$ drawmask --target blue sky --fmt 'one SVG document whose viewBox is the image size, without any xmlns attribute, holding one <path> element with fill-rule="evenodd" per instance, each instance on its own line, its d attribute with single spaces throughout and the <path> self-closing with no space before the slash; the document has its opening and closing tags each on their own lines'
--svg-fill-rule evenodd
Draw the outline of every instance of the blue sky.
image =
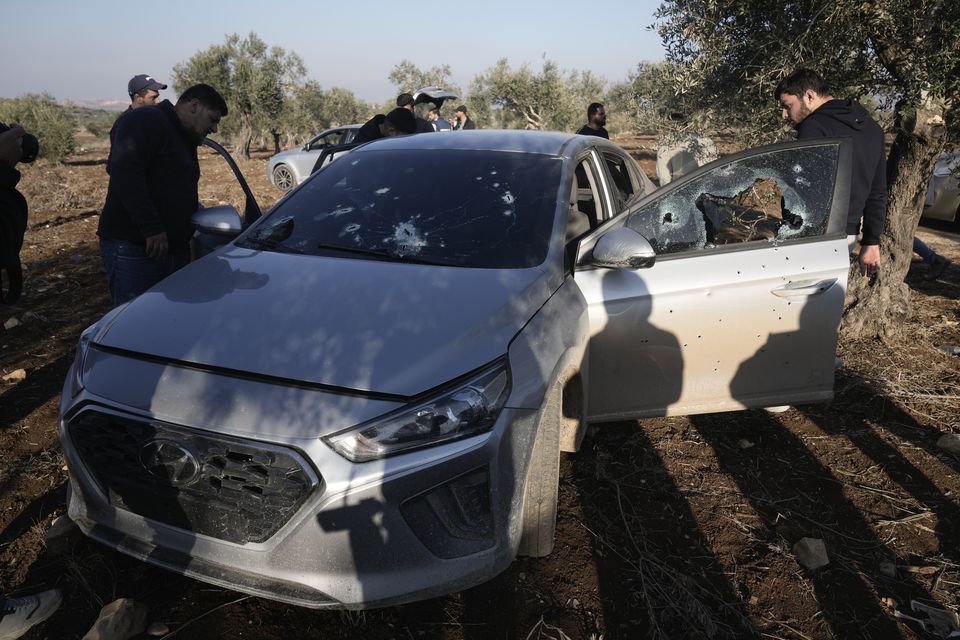
<svg viewBox="0 0 960 640">
<path fill-rule="evenodd" d="M 658 35 L 649 29 L 659 0 L 623 0 L 597 4 L 563 0 L 548 2 L 491 0 L 448 2 L 380 1 L 330 3 L 304 0 L 161 0 L 0 0 L 5 35 L 0 44 L 0 97 L 15 97 L 26 93 L 47 92 L 60 100 L 126 100 L 126 81 L 135 74 L 148 73 L 169 84 L 173 66 L 210 45 L 223 42 L 226 34 L 255 32 L 268 43 L 298 53 L 305 61 L 308 76 L 327 88 L 341 86 L 370 101 L 383 102 L 395 92 L 388 78 L 391 69 L 405 57 L 422 69 L 441 64 L 450 64 L 454 81 L 466 91 L 472 78 L 505 56 L 513 69 L 526 62 L 538 70 L 544 56 L 566 69 L 590 70 L 611 82 L 623 80 L 638 62 L 660 60 L 664 55 Z"/>
</svg>

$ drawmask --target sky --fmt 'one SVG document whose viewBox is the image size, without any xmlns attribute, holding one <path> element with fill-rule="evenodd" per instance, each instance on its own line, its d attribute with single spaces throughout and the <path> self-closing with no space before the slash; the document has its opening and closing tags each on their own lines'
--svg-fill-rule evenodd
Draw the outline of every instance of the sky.
<svg viewBox="0 0 960 640">
<path fill-rule="evenodd" d="M 173 66 L 214 44 L 223 43 L 226 35 L 255 33 L 268 44 L 298 54 L 305 62 L 308 78 L 318 81 L 324 89 L 341 86 L 363 99 L 379 103 L 390 99 L 396 91 L 387 77 L 394 66 L 405 58 L 424 70 L 436 65 L 450 64 L 453 81 L 467 91 L 474 76 L 506 57 L 514 70 L 525 62 L 538 71 L 545 57 L 566 69 L 589 70 L 612 83 L 624 80 L 639 62 L 662 60 L 664 55 L 659 36 L 649 28 L 660 0 L 616 0 L 601 4 L 567 1 L 482 0 L 474 2 L 414 2 L 373 0 L 334 3 L 302 0 L 168 0 L 153 2 L 138 0 L 0 0 L 5 34 L 0 43 L 0 97 L 12 98 L 28 93 L 47 92 L 60 101 L 116 100 L 127 104 L 126 83 L 134 75 L 145 72 L 170 85 Z M 160 97 L 175 97 L 170 89 Z"/>
</svg>

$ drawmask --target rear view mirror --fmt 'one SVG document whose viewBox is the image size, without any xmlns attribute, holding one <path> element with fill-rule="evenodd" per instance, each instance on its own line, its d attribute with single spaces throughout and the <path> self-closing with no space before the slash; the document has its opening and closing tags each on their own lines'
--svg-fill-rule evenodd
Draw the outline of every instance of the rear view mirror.
<svg viewBox="0 0 960 640">
<path fill-rule="evenodd" d="M 648 240 L 638 233 L 626 227 L 621 227 L 612 230 L 602 236 L 597 242 L 592 252 L 591 264 L 599 267 L 617 269 L 628 269 L 648 268 L 654 266 L 656 255 Z"/>
</svg>

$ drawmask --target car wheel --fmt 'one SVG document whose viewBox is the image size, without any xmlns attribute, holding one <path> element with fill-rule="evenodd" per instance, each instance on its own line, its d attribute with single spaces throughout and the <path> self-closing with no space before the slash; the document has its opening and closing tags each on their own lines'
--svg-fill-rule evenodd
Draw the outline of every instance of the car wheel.
<svg viewBox="0 0 960 640">
<path fill-rule="evenodd" d="M 562 407 L 562 384 L 555 382 L 543 409 L 533 448 L 525 482 L 521 534 L 518 555 L 532 557 L 544 557 L 552 551 L 554 544 L 558 497 L 560 451 L 560 431 Z"/>
<path fill-rule="evenodd" d="M 273 170 L 273 181 L 276 186 L 283 191 L 289 191 L 295 184 L 295 179 L 289 167 L 283 164 L 278 164 Z"/>
</svg>

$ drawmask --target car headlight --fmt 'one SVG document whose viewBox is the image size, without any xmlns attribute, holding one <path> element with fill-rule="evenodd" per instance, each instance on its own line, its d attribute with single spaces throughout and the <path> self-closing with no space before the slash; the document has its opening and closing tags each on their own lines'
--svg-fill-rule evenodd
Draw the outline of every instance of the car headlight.
<svg viewBox="0 0 960 640">
<path fill-rule="evenodd" d="M 84 362 L 90 345 L 97 330 L 99 324 L 93 324 L 82 332 L 79 339 L 73 363 L 73 382 L 72 395 L 75 397 L 83 388 L 83 382 L 82 378 Z"/>
<path fill-rule="evenodd" d="M 430 398 L 358 426 L 324 438 L 325 442 L 341 455 L 354 462 L 364 462 L 428 446 L 432 446 L 479 434 L 492 428 L 509 395 L 510 385 L 509 369 L 505 360 L 501 360 L 465 381 Z"/>
</svg>

